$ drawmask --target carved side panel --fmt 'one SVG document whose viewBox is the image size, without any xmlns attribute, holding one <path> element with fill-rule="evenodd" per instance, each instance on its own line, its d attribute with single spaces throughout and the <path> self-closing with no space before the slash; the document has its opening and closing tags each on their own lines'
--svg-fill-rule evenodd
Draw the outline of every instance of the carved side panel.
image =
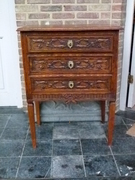
<svg viewBox="0 0 135 180">
<path fill-rule="evenodd" d="M 50 38 L 38 37 L 28 37 L 29 47 L 29 51 L 47 51 L 51 50 L 51 51 L 55 50 L 59 51 L 64 50 L 68 51 L 77 50 L 83 51 L 88 50 L 98 50 L 96 51 L 110 50 L 111 52 L 112 48 L 112 37 L 104 37 L 106 38 L 100 37 L 84 37 L 83 39 L 76 37 L 54 37 Z M 72 46 L 69 46 L 69 41 L 72 41 Z"/>
</svg>

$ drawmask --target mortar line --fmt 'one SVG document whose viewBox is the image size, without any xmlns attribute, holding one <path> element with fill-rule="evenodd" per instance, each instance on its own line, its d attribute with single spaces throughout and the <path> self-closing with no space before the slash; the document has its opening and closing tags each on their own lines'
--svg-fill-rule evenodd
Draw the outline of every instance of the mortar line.
<svg viewBox="0 0 135 180">
<path fill-rule="evenodd" d="M 83 153 L 81 141 L 80 137 L 79 136 L 80 147 L 82 156 L 82 160 L 84 172 L 85 177 L 88 177 L 86 175 L 86 171 L 84 161 Z"/>
<path fill-rule="evenodd" d="M 53 138 L 54 136 L 53 137 L 55 124 L 54 122 L 53 124 L 52 137 L 52 149 L 51 162 L 51 170 L 50 175 L 52 178 L 53 174 L 53 166 L 52 165 L 53 157 L 54 153 L 53 155 L 53 148 L 54 146 L 53 141 L 56 139 Z"/>
<path fill-rule="evenodd" d="M 13 115 L 10 115 L 6 123 L 0 136 L 0 138 L 1 138 L 5 130 L 8 123 L 12 116 Z"/>
<path fill-rule="evenodd" d="M 115 165 L 117 169 L 119 176 L 121 176 L 121 174 L 118 167 L 117 163 L 112 150 L 110 146 L 109 146 L 111 153 L 113 157 L 113 159 L 115 163 Z"/>
<path fill-rule="evenodd" d="M 26 140 L 28 136 L 29 130 L 29 126 L 25 137 L 24 144 L 22 150 L 22 151 L 19 162 L 16 174 L 15 179 L 17 178 L 20 166 L 22 158 L 24 151 L 25 146 L 26 144 Z"/>
</svg>

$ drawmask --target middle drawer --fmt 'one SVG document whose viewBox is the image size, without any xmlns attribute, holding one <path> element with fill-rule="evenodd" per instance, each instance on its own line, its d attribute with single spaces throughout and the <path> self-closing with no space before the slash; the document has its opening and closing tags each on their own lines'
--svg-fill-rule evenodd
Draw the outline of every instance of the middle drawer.
<svg viewBox="0 0 135 180">
<path fill-rule="evenodd" d="M 55 56 L 47 54 L 43 54 L 45 55 L 29 55 L 28 58 L 29 66 L 29 70 L 30 74 L 42 74 L 46 73 L 46 74 L 50 73 L 53 74 L 58 73 L 56 74 L 65 73 L 111 73 L 112 71 L 113 56 L 111 55 L 106 56 L 100 55 L 87 56 L 83 54 L 79 55 L 73 55 L 67 54 L 66 56 L 60 55 L 55 55 Z"/>
</svg>

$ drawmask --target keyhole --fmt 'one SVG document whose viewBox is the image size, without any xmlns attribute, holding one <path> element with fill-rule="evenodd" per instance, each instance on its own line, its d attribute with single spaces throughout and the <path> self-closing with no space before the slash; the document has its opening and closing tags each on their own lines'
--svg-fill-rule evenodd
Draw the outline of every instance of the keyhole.
<svg viewBox="0 0 135 180">
<path fill-rule="evenodd" d="M 73 88 L 74 86 L 74 85 L 73 81 L 69 81 L 69 88 Z"/>
<path fill-rule="evenodd" d="M 68 61 L 68 66 L 71 70 L 74 66 L 74 62 L 72 61 Z"/>
<path fill-rule="evenodd" d="M 72 48 L 73 46 L 73 41 L 72 40 L 68 40 L 67 44 L 69 48 Z"/>
</svg>

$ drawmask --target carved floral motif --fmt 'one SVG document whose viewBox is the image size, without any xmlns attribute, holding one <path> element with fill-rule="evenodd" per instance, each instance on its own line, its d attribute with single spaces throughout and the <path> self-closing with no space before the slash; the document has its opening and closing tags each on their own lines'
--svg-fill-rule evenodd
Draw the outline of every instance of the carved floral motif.
<svg viewBox="0 0 135 180">
<path fill-rule="evenodd" d="M 43 59 L 39 60 L 33 59 L 31 63 L 31 69 L 34 71 L 43 71 L 48 69 L 49 70 L 67 69 L 69 69 L 68 64 L 69 61 L 67 59 L 66 61 L 62 60 L 45 60 Z M 90 60 L 86 60 L 80 59 L 82 60 L 73 61 L 74 65 L 75 66 L 71 69 L 88 69 L 94 71 L 104 70 L 108 70 L 111 66 L 111 63 L 110 58 L 103 60 L 99 58 L 100 59 Z"/>
<path fill-rule="evenodd" d="M 34 80 L 32 84 L 34 90 L 36 91 L 36 90 L 40 91 L 41 89 L 41 91 L 45 89 L 68 89 L 70 88 L 69 86 L 69 82 L 71 81 L 65 80 L 62 81 L 58 80 L 60 81 L 54 80 Z M 105 79 L 107 80 L 84 80 L 78 81 L 80 80 L 74 81 L 73 80 L 74 86 L 72 89 L 109 89 L 110 87 L 109 80 Z"/>
<path fill-rule="evenodd" d="M 43 50 L 50 49 L 52 50 L 57 48 L 62 49 L 83 49 L 87 48 L 96 49 L 102 49 L 100 50 L 107 49 L 111 49 L 111 37 L 105 38 L 100 38 L 96 37 L 98 38 L 90 38 L 76 39 L 72 39 L 73 45 L 71 48 L 69 48 L 68 43 L 69 39 L 66 38 L 60 39 L 53 38 L 49 39 L 41 38 L 38 39 L 30 38 L 30 49 L 33 50 Z"/>
</svg>

